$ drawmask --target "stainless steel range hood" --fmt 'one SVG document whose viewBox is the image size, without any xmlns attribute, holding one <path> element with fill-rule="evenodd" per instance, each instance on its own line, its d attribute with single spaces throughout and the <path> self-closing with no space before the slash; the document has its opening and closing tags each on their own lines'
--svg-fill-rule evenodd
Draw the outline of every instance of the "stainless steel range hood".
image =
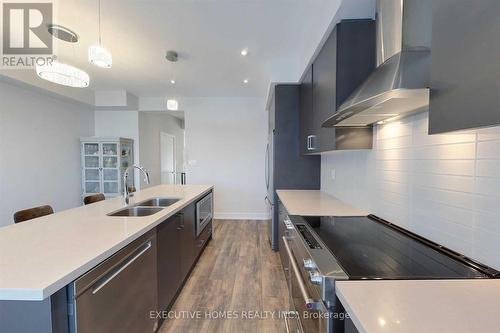
<svg viewBox="0 0 500 333">
<path fill-rule="evenodd" d="M 377 0 L 377 61 L 379 65 L 366 81 L 342 104 L 333 116 L 324 121 L 323 127 L 365 126 L 402 117 L 406 115 L 424 110 L 428 107 L 429 101 L 430 54 L 432 9 L 430 0 Z"/>
</svg>

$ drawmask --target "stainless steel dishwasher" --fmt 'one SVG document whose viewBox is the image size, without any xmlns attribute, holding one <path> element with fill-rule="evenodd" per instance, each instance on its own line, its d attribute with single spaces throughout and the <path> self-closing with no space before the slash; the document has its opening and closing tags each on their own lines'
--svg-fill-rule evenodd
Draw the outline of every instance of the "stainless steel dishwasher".
<svg viewBox="0 0 500 333">
<path fill-rule="evenodd" d="M 69 300 L 71 311 L 70 329 L 71 333 L 107 333 L 111 332 L 130 333 L 144 333 L 157 331 L 157 320 L 150 314 L 157 309 L 156 241 L 156 234 L 153 230 L 131 243 L 108 259 L 73 282 L 69 288 Z"/>
</svg>

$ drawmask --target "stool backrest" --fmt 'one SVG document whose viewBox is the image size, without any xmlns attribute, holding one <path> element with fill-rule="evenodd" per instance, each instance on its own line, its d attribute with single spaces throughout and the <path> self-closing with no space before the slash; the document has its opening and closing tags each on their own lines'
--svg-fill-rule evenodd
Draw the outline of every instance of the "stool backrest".
<svg viewBox="0 0 500 333">
<path fill-rule="evenodd" d="M 47 205 L 43 205 L 45 206 L 41 206 L 23 210 L 19 211 L 14 214 L 14 219 L 15 223 L 19 223 L 22 222 L 36 218 L 48 215 L 55 213 L 54 212 L 51 206 Z"/>
<path fill-rule="evenodd" d="M 98 194 L 87 196 L 84 198 L 84 204 L 86 205 L 101 201 L 105 200 L 105 196 L 102 194 L 100 193 Z"/>
</svg>

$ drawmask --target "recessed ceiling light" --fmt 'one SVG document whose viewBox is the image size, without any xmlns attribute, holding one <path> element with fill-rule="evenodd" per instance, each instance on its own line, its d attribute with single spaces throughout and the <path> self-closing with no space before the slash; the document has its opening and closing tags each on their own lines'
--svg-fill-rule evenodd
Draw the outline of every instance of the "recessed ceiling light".
<svg viewBox="0 0 500 333">
<path fill-rule="evenodd" d="M 382 120 L 383 121 L 378 121 L 377 124 L 380 125 L 384 124 L 386 122 Z"/>
<path fill-rule="evenodd" d="M 172 111 L 177 111 L 178 109 L 178 101 L 174 99 L 171 99 L 167 100 L 167 110 Z"/>
<path fill-rule="evenodd" d="M 244 79 L 243 82 L 244 83 L 246 84 L 250 81 L 248 79 Z"/>
<path fill-rule="evenodd" d="M 244 49 L 240 52 L 242 56 L 247 56 L 248 54 L 248 49 L 244 48 L 246 49 Z"/>
<path fill-rule="evenodd" d="M 170 80 L 171 85 L 172 84 L 175 84 L 176 82 L 176 81 L 172 79 L 173 80 Z"/>
</svg>

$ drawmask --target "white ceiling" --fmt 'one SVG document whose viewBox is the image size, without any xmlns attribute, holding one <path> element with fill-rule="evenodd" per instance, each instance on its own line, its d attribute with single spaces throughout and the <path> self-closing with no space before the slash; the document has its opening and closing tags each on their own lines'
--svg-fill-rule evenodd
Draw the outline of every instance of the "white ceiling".
<svg viewBox="0 0 500 333">
<path fill-rule="evenodd" d="M 317 44 L 334 16 L 340 4 L 340 0 L 133 0 L 102 0 L 102 44 L 113 53 L 113 68 L 109 70 L 97 68 L 87 62 L 87 48 L 97 42 L 97 0 L 57 0 L 55 4 L 54 23 L 65 25 L 78 33 L 81 38 L 78 44 L 68 44 L 60 41 L 56 42 L 57 54 L 60 60 L 86 70 L 91 78 L 91 86 L 84 91 L 80 89 L 59 87 L 37 78 L 33 70 L 2 70 L 1 74 L 86 102 L 91 99 L 92 91 L 103 90 L 125 90 L 139 97 L 265 97 L 270 81 L 298 81 L 304 68 L 304 57 L 310 56 L 315 50 L 306 50 Z M 166 50 L 176 50 L 179 54 L 179 61 L 173 65 L 165 60 Z M 244 48 L 249 48 L 249 55 L 243 58 L 239 52 Z M 176 85 L 170 84 L 170 79 L 176 79 Z M 243 84 L 243 79 L 249 79 L 249 84 Z M 344 0 L 356 2 L 368 0 Z"/>
</svg>

